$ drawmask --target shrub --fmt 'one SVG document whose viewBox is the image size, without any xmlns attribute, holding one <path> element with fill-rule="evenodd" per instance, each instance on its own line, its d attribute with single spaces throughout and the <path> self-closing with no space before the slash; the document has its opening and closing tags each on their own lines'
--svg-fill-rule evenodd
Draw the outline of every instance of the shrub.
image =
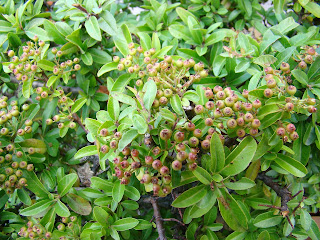
<svg viewBox="0 0 320 240">
<path fill-rule="evenodd" d="M 319 215 L 320 199 L 319 156 L 320 120 L 318 107 L 320 94 L 319 83 L 320 70 L 318 18 L 320 14 L 318 3 L 309 1 L 273 1 L 273 5 L 267 11 L 262 5 L 264 1 L 174 1 L 170 4 L 165 1 L 125 1 L 121 4 L 103 0 L 78 2 L 61 0 L 57 1 L 11 1 L 1 4 L 0 37 L 1 54 L 0 143 L 0 239 L 251 239 L 319 239 L 320 231 L 312 216 Z M 135 16 L 130 10 L 137 5 L 145 10 Z"/>
</svg>

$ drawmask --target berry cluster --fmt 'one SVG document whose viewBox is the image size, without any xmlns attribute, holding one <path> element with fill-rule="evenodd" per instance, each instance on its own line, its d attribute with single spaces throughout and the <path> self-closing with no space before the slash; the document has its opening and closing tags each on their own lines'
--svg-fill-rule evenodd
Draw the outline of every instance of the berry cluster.
<svg viewBox="0 0 320 240">
<path fill-rule="evenodd" d="M 136 82 L 136 86 L 139 87 L 143 86 L 143 83 L 151 79 L 155 81 L 160 90 L 157 95 L 159 104 L 166 105 L 168 101 L 168 99 L 173 93 L 182 96 L 183 94 L 193 83 L 198 82 L 203 78 L 208 77 L 208 70 L 204 69 L 204 64 L 200 62 L 196 64 L 192 58 L 184 60 L 180 58 L 175 60 L 170 56 L 164 56 L 163 62 L 158 60 L 156 51 L 153 47 L 145 52 L 141 46 L 136 46 L 133 42 L 128 45 L 129 49 L 129 53 L 126 57 L 121 59 L 117 56 L 114 56 L 113 61 L 119 63 L 117 67 L 119 71 L 125 70 L 129 73 L 133 74 L 135 73 L 139 79 Z"/>
<path fill-rule="evenodd" d="M 27 226 L 23 226 L 18 233 L 20 236 L 25 238 L 32 239 L 51 239 L 52 235 L 52 233 L 51 232 L 47 232 L 45 228 L 40 224 L 36 224 L 32 221 L 28 221 L 26 225 Z"/>
<path fill-rule="evenodd" d="M 72 129 L 76 128 L 77 124 L 72 120 L 74 120 L 72 116 L 71 110 L 71 106 L 74 105 L 74 101 L 68 96 L 72 93 L 66 94 L 64 93 L 63 89 L 57 89 L 53 91 L 48 88 L 44 87 L 39 87 L 35 89 L 37 94 L 36 99 L 37 100 L 41 101 L 40 100 L 44 98 L 48 98 L 51 102 L 53 98 L 54 98 L 58 97 L 59 99 L 57 105 L 57 106 L 60 110 L 60 113 L 56 115 L 51 119 L 51 118 L 46 119 L 46 124 L 51 126 L 54 122 L 58 123 L 58 128 L 61 129 L 67 127 Z"/>
<path fill-rule="evenodd" d="M 263 92 L 259 95 L 251 95 L 249 91 L 243 90 L 242 94 L 228 87 L 224 88 L 218 85 L 213 88 L 197 87 L 196 95 L 203 101 L 196 100 L 197 97 L 188 100 L 187 108 L 180 114 L 173 108 L 171 99 L 179 97 L 182 104 L 185 94 L 193 83 L 197 82 L 208 75 L 208 71 L 204 69 L 204 63 L 197 63 L 192 59 L 174 59 L 170 56 L 164 56 L 163 62 L 156 59 L 157 53 L 154 48 L 147 51 L 133 44 L 129 44 L 130 54 L 124 58 L 114 57 L 114 61 L 119 63 L 117 69 L 121 71 L 125 69 L 136 77 L 134 93 L 136 102 L 143 104 L 141 100 L 146 93 L 143 87 L 147 82 L 152 81 L 156 82 L 157 92 L 151 110 L 145 113 L 142 105 L 141 115 L 145 115 L 148 126 L 147 133 L 140 135 L 120 151 L 118 148 L 119 142 L 123 140 L 126 130 L 123 126 L 129 127 L 130 121 L 122 120 L 115 125 L 101 129 L 98 138 L 101 153 L 106 154 L 112 152 L 113 161 L 115 176 L 120 179 L 122 184 L 128 184 L 133 173 L 145 186 L 147 191 L 152 191 L 157 196 L 165 196 L 172 191 L 172 178 L 176 171 L 194 171 L 202 159 L 210 150 L 211 139 L 214 133 L 218 135 L 223 144 L 226 138 L 241 139 L 248 135 L 258 138 L 261 130 L 270 125 L 264 125 L 264 118 L 269 112 L 268 107 L 272 107 L 274 112 L 281 113 L 279 118 L 272 123 L 271 127 L 277 130 L 277 134 L 286 142 L 294 141 L 299 137 L 293 124 L 289 124 L 283 120 L 290 118 L 290 114 L 305 109 L 312 113 L 316 111 L 314 98 L 302 99 L 295 97 L 296 89 L 289 81 L 290 65 L 286 63 L 282 63 L 279 71 L 267 66 L 265 70 L 266 74 L 264 78 L 267 85 L 258 90 Z"/>
<path fill-rule="evenodd" d="M 45 55 L 47 48 L 45 48 L 45 41 L 39 40 L 37 36 L 35 36 L 32 43 L 31 41 L 27 42 L 27 46 L 23 46 L 23 52 L 20 56 L 16 56 L 13 50 L 8 50 L 8 56 L 12 59 L 8 66 L 15 76 L 17 80 L 24 82 L 31 80 L 42 80 L 48 77 L 47 76 L 43 77 L 44 72 L 42 70 L 37 64 L 42 60 Z M 51 52 L 54 54 L 54 62 L 53 62 L 50 62 L 49 66 L 42 68 L 45 70 L 50 70 L 52 66 L 51 67 L 51 63 L 52 63 L 53 67 L 52 74 L 61 76 L 64 75 L 69 74 L 73 71 L 77 71 L 81 69 L 78 58 L 71 60 L 70 59 L 64 62 L 59 60 L 63 55 L 62 51 L 55 48 L 52 48 Z M 46 98 L 45 93 L 40 97 Z"/>
<path fill-rule="evenodd" d="M 33 164 L 27 164 L 25 158 L 25 154 L 20 146 L 16 146 L 15 141 L 15 137 L 22 137 L 32 132 L 32 126 L 33 122 L 31 118 L 24 121 L 24 117 L 29 109 L 29 105 L 25 103 L 20 111 L 16 101 L 11 101 L 9 105 L 7 102 L 8 98 L 4 96 L 0 100 L 0 108 L 1 106 L 0 115 L 0 124 L 1 128 L 0 132 L 1 136 L 0 147 L 0 188 L 5 189 L 8 194 L 13 193 L 14 189 L 19 189 L 26 185 L 27 181 L 26 179 L 22 177 L 23 173 L 22 170 L 25 169 L 32 172 L 34 168 Z M 35 149 L 31 147 L 27 149 L 29 154 L 35 154 Z M 15 122 L 20 121 L 19 127 Z"/>
</svg>

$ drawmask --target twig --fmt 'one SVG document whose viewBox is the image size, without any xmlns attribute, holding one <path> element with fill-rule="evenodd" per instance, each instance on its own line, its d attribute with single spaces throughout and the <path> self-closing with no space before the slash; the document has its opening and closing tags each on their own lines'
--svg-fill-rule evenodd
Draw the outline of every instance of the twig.
<svg viewBox="0 0 320 240">
<path fill-rule="evenodd" d="M 263 205 L 265 206 L 273 208 L 278 209 L 281 211 L 282 216 L 286 218 L 293 230 L 294 228 L 294 227 L 288 215 L 289 213 L 289 209 L 287 205 L 288 202 L 292 199 L 293 199 L 292 193 L 289 191 L 287 187 L 282 187 L 277 183 L 273 181 L 273 178 L 266 176 L 264 172 L 261 173 L 260 172 L 257 178 L 259 178 L 258 179 L 263 181 L 263 182 L 277 193 L 277 194 L 281 199 L 281 207 L 274 206 L 268 205 Z M 297 196 L 300 192 L 297 194 L 293 196 Z M 297 205 L 300 206 L 300 205 L 301 204 Z M 297 209 L 293 210 L 296 211 L 296 210 Z"/>
<path fill-rule="evenodd" d="M 156 198 L 152 197 L 151 198 L 150 200 L 154 210 L 154 215 L 156 223 L 157 229 L 159 236 L 159 240 L 167 240 L 166 236 L 165 235 L 165 230 L 163 226 L 163 222 L 160 211 L 159 207 L 157 203 Z"/>
<path fill-rule="evenodd" d="M 162 219 L 162 221 L 173 221 L 178 223 L 183 226 L 185 226 L 185 224 L 177 219 L 173 218 L 165 218 L 167 219 Z"/>
<path fill-rule="evenodd" d="M 77 114 L 75 113 L 73 113 L 72 116 L 73 118 L 85 132 L 87 135 L 89 132 L 85 127 L 81 121 L 81 120 Z"/>
</svg>

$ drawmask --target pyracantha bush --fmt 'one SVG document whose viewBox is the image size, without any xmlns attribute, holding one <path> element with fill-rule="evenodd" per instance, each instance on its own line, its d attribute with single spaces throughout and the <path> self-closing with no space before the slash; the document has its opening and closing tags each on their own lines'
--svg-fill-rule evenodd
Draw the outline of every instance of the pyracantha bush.
<svg viewBox="0 0 320 240">
<path fill-rule="evenodd" d="M 103 0 L 77 1 L 70 0 L 46 1 L 39 0 L 19 1 L 1 1 L 0 34 L 0 239 L 161 239 L 213 240 L 218 239 L 319 239 L 320 233 L 315 221 L 320 209 L 319 169 L 320 129 L 319 100 L 320 94 L 319 5 L 314 1 L 267 1 L 271 6 L 260 0 L 188 1 L 126 1 L 121 3 Z M 145 11 L 133 15 L 132 7 L 137 6 Z"/>
</svg>

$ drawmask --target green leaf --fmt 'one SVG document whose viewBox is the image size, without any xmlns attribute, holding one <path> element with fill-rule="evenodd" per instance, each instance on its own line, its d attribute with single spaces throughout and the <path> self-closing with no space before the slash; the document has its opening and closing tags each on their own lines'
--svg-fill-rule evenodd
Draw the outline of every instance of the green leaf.
<svg viewBox="0 0 320 240">
<path fill-rule="evenodd" d="M 257 64 L 263 67 L 269 66 L 277 61 L 277 58 L 271 55 L 262 55 L 254 59 L 253 63 Z"/>
<path fill-rule="evenodd" d="M 214 44 L 218 42 L 221 42 L 226 36 L 225 31 L 219 31 L 219 30 L 215 32 L 209 35 L 210 36 L 206 38 L 205 42 L 205 46 L 209 46 Z"/>
<path fill-rule="evenodd" d="M 245 231 L 248 227 L 247 222 L 248 221 L 245 214 L 235 199 L 229 194 L 227 190 L 223 189 L 221 189 L 221 196 L 217 196 L 218 202 L 218 204 L 221 215 L 226 223 L 227 223 L 229 227 L 235 231 L 239 231 L 241 232 Z"/>
<path fill-rule="evenodd" d="M 293 46 L 293 47 L 286 48 L 285 50 L 276 55 L 277 61 L 273 64 L 277 67 L 275 68 L 279 68 L 281 63 L 283 62 L 287 62 L 291 57 L 296 50 L 296 47 Z"/>
<path fill-rule="evenodd" d="M 307 231 L 309 237 L 313 240 L 319 240 L 320 238 L 320 232 L 319 228 L 317 224 L 313 219 L 311 225 L 311 226 L 309 230 L 310 231 Z"/>
<path fill-rule="evenodd" d="M 149 221 L 141 219 L 137 219 L 139 220 L 139 224 L 135 227 L 133 228 L 136 230 L 143 230 L 147 229 L 152 228 L 152 223 L 149 222 Z"/>
<path fill-rule="evenodd" d="M 238 232 L 236 231 L 227 236 L 226 240 L 241 240 L 245 239 L 245 238 L 247 234 L 247 232 Z"/>
<path fill-rule="evenodd" d="M 138 136 L 138 131 L 135 129 L 131 129 L 124 133 L 122 137 L 119 142 L 118 146 L 118 150 L 121 151 L 130 143 Z"/>
<path fill-rule="evenodd" d="M 27 180 L 28 184 L 27 183 L 27 188 L 34 193 L 35 193 L 35 195 L 39 197 L 48 198 L 48 197 L 50 194 L 40 181 L 37 176 L 32 170 L 32 172 L 24 170 L 23 172 L 24 176 Z"/>
<path fill-rule="evenodd" d="M 56 65 L 52 62 L 44 59 L 41 60 L 37 62 L 39 63 L 37 63 L 40 68 L 44 70 L 50 71 L 54 71 L 53 70 L 55 66 Z"/>
<path fill-rule="evenodd" d="M 139 204 L 135 201 L 131 200 L 125 200 L 121 202 L 121 204 L 125 209 L 132 210 L 137 210 L 139 208 Z"/>
<path fill-rule="evenodd" d="M 46 84 L 48 86 L 46 87 L 51 87 L 56 81 L 60 79 L 60 76 L 58 76 L 52 75 L 48 80 Z"/>
<path fill-rule="evenodd" d="M 118 203 L 120 202 L 123 197 L 125 189 L 125 185 L 124 185 L 120 183 L 122 182 L 118 181 L 114 184 L 113 188 L 112 193 L 113 200 Z"/>
<path fill-rule="evenodd" d="M 301 209 L 300 212 L 300 221 L 301 225 L 305 231 L 308 231 L 310 228 L 312 223 L 312 219 L 310 215 L 305 209 Z"/>
<path fill-rule="evenodd" d="M 257 144 L 255 140 L 251 137 L 249 136 L 242 140 L 240 144 L 230 153 L 226 159 L 226 166 L 221 170 L 221 174 L 225 176 L 232 176 L 237 174 L 245 170 L 250 163 L 253 158 L 254 155 L 257 148 Z"/>
<path fill-rule="evenodd" d="M 54 225 L 56 216 L 55 209 L 53 206 L 43 217 L 40 222 L 41 225 L 46 227 L 46 229 L 50 232 L 52 232 Z"/>
<path fill-rule="evenodd" d="M 225 155 L 223 145 L 218 134 L 216 133 L 215 132 L 212 136 L 210 144 L 210 150 L 211 160 L 211 164 L 209 164 L 209 168 L 211 172 L 218 172 L 224 167 L 225 163 Z"/>
<path fill-rule="evenodd" d="M 93 219 L 95 220 L 101 224 L 101 226 L 105 226 L 106 228 L 108 221 L 109 215 L 103 208 L 96 206 L 95 206 L 93 210 Z"/>
<path fill-rule="evenodd" d="M 211 182 L 212 181 L 211 176 L 207 171 L 199 166 L 193 171 L 193 173 L 200 182 L 206 185 L 209 185 Z"/>
<path fill-rule="evenodd" d="M 144 84 L 143 91 L 145 92 L 143 96 L 143 100 L 144 106 L 148 111 L 150 110 L 155 99 L 157 91 L 157 87 L 154 81 L 153 80 L 149 80 Z"/>
<path fill-rule="evenodd" d="M 89 145 L 91 146 L 86 146 L 82 148 L 75 154 L 74 159 L 79 159 L 84 157 L 93 155 L 98 154 L 97 146 L 93 145 Z"/>
<path fill-rule="evenodd" d="M 108 100 L 107 108 L 108 110 L 109 115 L 112 119 L 116 121 L 117 120 L 119 116 L 120 110 L 119 102 L 117 100 L 110 96 Z"/>
<path fill-rule="evenodd" d="M 178 197 L 173 201 L 172 206 L 178 208 L 185 208 L 193 205 L 200 201 L 206 194 L 207 193 L 207 189 L 204 185 L 200 185 L 192 188 L 184 192 Z"/>
<path fill-rule="evenodd" d="M 239 181 L 235 182 L 225 182 L 224 185 L 228 188 L 234 190 L 246 190 L 255 186 L 256 185 L 255 182 L 248 178 L 244 177 L 242 177 Z"/>
<path fill-rule="evenodd" d="M 94 60 L 94 63 L 99 64 L 104 64 L 108 63 L 112 61 L 112 57 L 106 52 L 100 49 L 96 48 L 90 48 L 88 51 Z"/>
<path fill-rule="evenodd" d="M 86 65 L 91 66 L 93 63 L 93 59 L 90 53 L 88 52 L 85 53 L 81 55 L 81 59 Z"/>
<path fill-rule="evenodd" d="M 147 33 L 143 32 L 138 32 L 138 35 L 140 39 L 140 43 L 142 47 L 145 51 L 149 51 L 147 50 L 151 49 L 151 39 L 149 35 Z"/>
<path fill-rule="evenodd" d="M 180 98 L 177 94 L 174 94 L 170 99 L 170 103 L 172 108 L 178 115 L 183 115 L 184 113 L 184 109 L 183 111 L 182 104 Z"/>
<path fill-rule="evenodd" d="M 270 240 L 270 236 L 268 231 L 266 230 L 264 231 L 262 231 L 259 235 L 257 240 Z"/>
<path fill-rule="evenodd" d="M 67 36 L 66 37 L 67 40 L 77 46 L 78 46 L 81 52 L 81 53 L 85 53 L 86 48 L 81 40 L 81 28 L 78 29 L 74 31 L 70 34 Z"/>
<path fill-rule="evenodd" d="M 2 208 L 5 204 L 6 206 L 7 200 L 8 202 L 9 197 L 6 192 L 2 189 L 0 191 L 0 208 Z"/>
<path fill-rule="evenodd" d="M 123 91 L 131 79 L 130 76 L 132 76 L 128 73 L 124 74 L 122 74 L 115 82 L 111 90 L 113 92 L 123 92 Z"/>
<path fill-rule="evenodd" d="M 291 71 L 292 74 L 298 82 L 299 82 L 304 86 L 306 86 L 308 83 L 308 77 L 306 73 L 298 69 L 295 69 Z"/>
<path fill-rule="evenodd" d="M 255 218 L 253 223 L 254 225 L 255 226 L 259 228 L 267 228 L 275 226 L 281 223 L 283 219 L 283 217 L 278 215 L 274 215 L 273 212 L 266 212 L 259 215 Z"/>
<path fill-rule="evenodd" d="M 98 132 L 98 130 L 101 126 L 102 124 L 97 120 L 90 118 L 86 118 L 85 121 L 86 130 L 87 128 L 93 137 L 97 136 Z"/>
<path fill-rule="evenodd" d="M 286 0 L 273 0 L 273 4 L 275 11 L 277 14 L 281 14 L 283 12 L 285 4 L 286 4 Z"/>
<path fill-rule="evenodd" d="M 83 97 L 81 98 L 80 98 L 77 100 L 75 102 L 72 106 L 71 109 L 71 113 L 75 113 L 80 110 L 83 105 L 87 102 L 87 99 Z"/>
<path fill-rule="evenodd" d="M 98 177 L 93 177 L 89 180 L 91 180 L 91 187 L 95 189 L 98 189 L 104 191 L 106 195 L 112 195 L 112 191 L 113 187 L 114 184 L 110 181 L 105 180 Z"/>
<path fill-rule="evenodd" d="M 81 215 L 88 215 L 91 213 L 92 209 L 91 205 L 88 201 L 81 197 L 77 195 L 72 193 L 68 193 L 65 198 L 66 198 L 66 201 L 70 208 L 75 212 Z"/>
<path fill-rule="evenodd" d="M 116 21 L 114 17 L 109 11 L 105 10 L 98 16 L 100 16 L 99 20 L 98 20 L 100 28 L 105 32 L 109 34 L 110 36 L 114 36 L 118 34 L 118 31 Z"/>
<path fill-rule="evenodd" d="M 304 8 L 315 16 L 315 17 L 320 18 L 320 8 L 319 4 L 315 3 L 317 2 L 308 1 L 308 3 L 304 5 L 303 3 L 302 5 L 303 0 L 299 0 L 299 1 Z"/>
<path fill-rule="evenodd" d="M 54 39 L 48 35 L 47 31 L 46 31 L 43 29 L 39 27 L 35 26 L 30 28 L 26 31 L 25 30 L 26 35 L 31 39 L 35 38 L 34 37 L 34 36 L 38 36 L 39 39 L 43 41 L 51 41 Z M 0 31 L 1 33 L 1 29 Z"/>
<path fill-rule="evenodd" d="M 140 198 L 140 193 L 135 187 L 126 185 L 125 188 L 125 190 L 124 195 L 129 198 L 135 201 L 138 201 Z"/>
<path fill-rule="evenodd" d="M 188 25 L 188 18 L 190 17 L 194 19 L 195 20 L 197 20 L 197 18 L 190 12 L 180 7 L 178 7 L 177 6 L 176 11 L 183 22 L 187 25 Z"/>
<path fill-rule="evenodd" d="M 65 44 L 67 42 L 64 36 L 60 33 L 56 27 L 51 21 L 47 20 L 46 19 L 43 23 L 44 27 L 46 31 L 49 35 L 49 36 L 53 38 L 54 42 L 58 44 Z"/>
<path fill-rule="evenodd" d="M 59 200 L 61 199 L 58 199 L 54 207 L 55 209 L 56 214 L 60 216 L 61 217 L 68 217 L 70 216 L 70 212 L 66 205 Z"/>
<path fill-rule="evenodd" d="M 51 206 L 54 201 L 52 200 L 46 199 L 37 202 L 29 207 L 25 208 L 19 211 L 22 216 L 31 216 L 36 215 L 45 211 Z"/>
<path fill-rule="evenodd" d="M 22 189 L 17 189 L 17 194 L 19 198 L 21 201 L 22 202 L 26 205 L 31 205 L 32 202 L 30 197 L 29 195 L 24 188 L 20 188 Z M 1 203 L 0 206 L 1 208 Z"/>
<path fill-rule="evenodd" d="M 148 128 L 148 124 L 146 120 L 140 115 L 138 114 L 134 114 L 132 118 L 133 124 L 136 129 L 137 129 L 139 134 L 145 134 L 147 132 Z"/>
<path fill-rule="evenodd" d="M 120 219 L 116 221 L 112 224 L 112 228 L 113 228 L 118 231 L 125 231 L 131 229 L 135 227 L 139 224 L 139 221 L 136 219 L 128 217 L 129 218 L 126 218 Z"/>
<path fill-rule="evenodd" d="M 277 154 L 277 158 L 274 160 L 280 167 L 297 177 L 304 177 L 308 172 L 304 165 L 299 162 L 296 160 L 288 156 L 281 154 Z"/>
<path fill-rule="evenodd" d="M 76 173 L 72 173 L 65 176 L 59 181 L 57 189 L 59 195 L 62 197 L 67 193 L 69 192 L 69 191 L 77 180 L 78 179 L 78 175 Z"/>
<path fill-rule="evenodd" d="M 318 56 L 315 60 L 310 67 L 308 71 L 308 75 L 309 79 L 312 79 L 319 74 L 320 68 L 320 56 Z"/>
<path fill-rule="evenodd" d="M 102 76 L 103 74 L 111 71 L 117 69 L 118 63 L 114 62 L 109 62 L 111 63 L 107 63 L 101 67 L 97 74 L 98 77 Z"/>
<path fill-rule="evenodd" d="M 129 54 L 128 43 L 126 40 L 126 38 L 122 35 L 124 34 L 119 34 L 121 35 L 117 35 L 113 36 L 113 40 L 117 48 L 121 52 L 123 56 L 127 56 Z"/>
<path fill-rule="evenodd" d="M 130 105 L 136 108 L 137 106 L 136 101 L 131 97 L 123 93 L 119 92 L 114 92 L 110 95 L 112 95 L 112 97 L 120 102 L 122 102 L 126 104 Z"/>
<path fill-rule="evenodd" d="M 102 38 L 100 29 L 99 24 L 96 17 L 95 16 L 91 16 L 90 18 L 85 21 L 85 27 L 89 35 L 94 39 L 101 42 Z"/>
<path fill-rule="evenodd" d="M 285 34 L 299 26 L 299 24 L 294 21 L 293 17 L 289 17 L 283 20 L 278 24 L 270 28 L 273 30 L 274 29 L 281 33 L 281 34 L 285 35 Z"/>
<path fill-rule="evenodd" d="M 28 81 L 23 82 L 22 91 L 22 93 L 25 98 L 29 98 L 31 94 L 32 85 L 33 79 L 31 78 L 27 80 Z"/>
</svg>

